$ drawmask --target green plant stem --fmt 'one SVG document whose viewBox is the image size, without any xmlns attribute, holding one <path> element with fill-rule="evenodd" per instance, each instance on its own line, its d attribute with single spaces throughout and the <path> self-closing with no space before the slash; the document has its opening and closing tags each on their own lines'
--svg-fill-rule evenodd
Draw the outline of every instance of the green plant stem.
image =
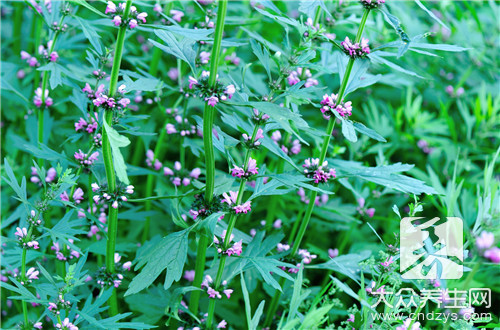
<svg viewBox="0 0 500 330">
<path fill-rule="evenodd" d="M 206 102 L 203 117 L 203 136 L 205 157 L 206 173 L 205 199 L 207 203 L 211 202 L 213 197 L 215 185 L 215 162 L 213 140 L 213 125 L 215 113 L 215 107 L 210 107 Z M 220 47 L 222 39 L 227 8 L 227 0 L 220 0 L 218 6 L 217 20 L 211 59 L 209 85 L 211 87 L 215 85 L 220 54 Z M 199 239 L 197 249 L 198 253 L 196 259 L 195 268 L 195 277 L 193 283 L 193 287 L 201 288 L 201 283 L 203 279 L 203 273 L 205 268 L 206 258 L 205 252 L 199 253 L 200 252 L 207 249 L 208 243 L 208 238 L 206 234 L 202 232 Z M 191 293 L 189 306 L 190 312 L 198 314 L 199 301 L 202 291 L 196 290 Z"/>
<path fill-rule="evenodd" d="M 38 14 L 34 14 L 34 19 L 32 32 L 34 32 L 32 36 L 34 40 L 32 52 L 35 53 L 37 52 L 41 42 L 42 31 L 44 19 Z M 34 75 L 34 81 L 32 93 L 33 94 L 35 90 L 39 87 L 40 80 L 40 76 L 41 76 L 39 72 L 35 70 Z"/>
<path fill-rule="evenodd" d="M 19 56 L 21 49 L 21 42 L 22 22 L 23 18 L 24 4 L 19 2 L 14 4 L 15 11 L 14 12 L 13 33 L 12 37 L 13 45 L 13 51 L 15 56 Z"/>
<path fill-rule="evenodd" d="M 299 248 L 305 233 L 315 205 L 314 202 L 316 199 L 318 192 L 312 190 L 308 201 L 310 201 L 303 219 L 300 223 L 299 230 L 296 237 L 293 241 L 293 246 L 290 255 L 295 255 Z M 325 160 L 335 123 L 336 117 L 332 115 L 329 120 L 322 146 L 319 159 L 319 164 L 322 164 Z M 353 66 L 354 62 L 354 58 L 350 58 L 345 71 L 340 88 L 337 100 L 337 104 L 342 102 Z M 264 327 L 268 327 L 271 323 L 277 308 L 278 302 L 281 295 L 281 291 L 277 290 L 273 298 L 271 307 L 268 312 L 264 323 Z M 361 21 L 356 37 L 355 42 L 359 42 L 361 38 L 370 10 L 365 8 Z"/>
<path fill-rule="evenodd" d="M 231 235 L 236 223 L 237 216 L 235 213 L 231 213 L 223 244 L 223 249 L 226 250 L 229 248 L 230 240 Z M 222 253 L 216 277 L 214 284 L 217 291 L 221 283 L 227 255 L 223 254 Z M 207 328 L 210 328 L 212 323 L 215 310 L 216 299 L 210 299 L 209 302 L 208 315 L 206 324 Z M 242 179 L 239 186 L 237 198 L 235 205 L 239 205 L 241 204 L 247 179 Z M 252 150 L 248 148 L 245 155 L 244 168 L 245 172 L 248 168 L 248 165 Z M 250 141 L 254 141 L 258 130 L 260 126 L 256 125 L 254 128 Z"/>
<path fill-rule="evenodd" d="M 24 279 L 26 275 L 26 263 L 27 249 L 24 245 L 23 247 L 21 265 L 21 273 L 20 278 Z M 24 323 L 28 325 L 28 317 L 27 302 L 24 300 L 22 300 L 22 304 Z M 33 230 L 33 226 L 30 225 L 29 229 L 28 230 L 27 237 L 31 237 Z"/>
<path fill-rule="evenodd" d="M 106 251 L 106 260 L 105 262 L 107 271 L 111 273 L 115 273 L 115 267 L 114 258 L 118 226 L 118 209 L 110 207 L 108 217 L 108 237 Z M 127 26 L 124 25 L 119 28 L 115 50 L 113 65 L 110 78 L 109 95 L 114 96 L 116 92 L 124 45 L 125 37 Z M 102 133 L 102 151 L 108 187 L 108 191 L 111 193 L 116 193 L 116 175 L 114 169 L 109 138 L 105 129 L 103 126 Z M 118 306 L 116 294 L 116 290 L 113 290 L 113 294 L 109 301 L 110 306 L 109 313 L 111 317 L 118 313 Z M 113 124 L 113 114 L 112 110 L 105 110 L 104 120 L 111 127 Z M 125 21 L 128 17 L 132 1 L 127 0 L 123 16 Z"/>
</svg>

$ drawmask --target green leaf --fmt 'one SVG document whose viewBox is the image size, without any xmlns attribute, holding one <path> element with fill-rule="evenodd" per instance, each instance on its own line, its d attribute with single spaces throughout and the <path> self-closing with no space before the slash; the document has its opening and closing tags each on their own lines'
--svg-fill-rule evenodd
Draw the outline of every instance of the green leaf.
<svg viewBox="0 0 500 330">
<path fill-rule="evenodd" d="M 125 147 L 130 144 L 130 140 L 126 136 L 121 136 L 118 132 L 108 125 L 104 119 L 103 124 L 109 139 L 110 144 L 112 151 L 113 161 L 113 165 L 116 172 L 118 178 L 124 183 L 128 185 L 129 183 L 128 177 L 126 171 L 127 167 L 120 151 L 120 147 Z"/>
<path fill-rule="evenodd" d="M 351 121 L 346 119 L 342 118 L 342 133 L 347 140 L 351 142 L 357 142 L 357 138 L 354 127 Z"/>
<path fill-rule="evenodd" d="M 44 227 L 45 233 L 40 237 L 45 237 L 50 235 L 53 242 L 58 240 L 71 247 L 71 249 L 75 250 L 81 254 L 83 254 L 81 250 L 73 243 L 69 241 L 71 239 L 76 241 L 80 241 L 76 236 L 81 234 L 85 234 L 86 232 L 78 228 L 81 228 L 87 224 L 85 218 L 79 219 L 70 220 L 76 210 L 70 210 L 65 214 L 63 218 L 56 223 L 52 228 L 48 228 Z"/>
<path fill-rule="evenodd" d="M 330 12 L 326 6 L 324 1 L 322 0 L 301 0 L 300 3 L 299 7 L 299 11 L 307 15 L 307 17 L 314 19 L 318 7 L 321 7 L 326 14 L 331 18 L 332 16 Z"/>
<path fill-rule="evenodd" d="M 126 296 L 137 293 L 151 285 L 166 268 L 167 271 L 164 286 L 166 291 L 174 281 L 179 281 L 181 277 L 187 255 L 188 247 L 188 239 L 190 228 L 178 232 L 172 233 L 163 239 L 140 258 L 135 268 L 136 271 L 144 266 L 140 273 L 133 278 L 125 295 Z"/>
<path fill-rule="evenodd" d="M 472 49 L 470 48 L 466 48 L 454 45 L 444 44 L 439 44 L 419 43 L 412 43 L 410 48 L 425 49 L 438 50 L 452 52 L 462 52 L 468 50 Z"/>
<path fill-rule="evenodd" d="M 297 266 L 288 263 L 282 262 L 276 259 L 269 257 L 248 257 L 246 258 L 252 266 L 256 268 L 261 275 L 265 282 L 270 285 L 277 290 L 282 291 L 282 289 L 279 284 L 274 278 L 271 274 L 275 274 L 281 277 L 283 277 L 293 282 L 293 278 L 279 267 L 295 267 Z"/>
<path fill-rule="evenodd" d="M 437 17 L 433 12 L 426 8 L 420 0 L 415 0 L 415 1 L 420 8 L 422 9 L 433 19 L 449 31 L 451 31 L 451 29 L 446 25 L 442 22 L 442 20 Z"/>
<path fill-rule="evenodd" d="M 84 34 L 94 48 L 97 52 L 98 54 L 102 55 L 103 53 L 101 44 L 100 40 L 100 36 L 92 25 L 88 24 L 87 21 L 79 17 L 75 16 L 75 18 L 81 26 Z"/>
<path fill-rule="evenodd" d="M 166 43 L 166 46 L 160 43 L 149 38 L 149 40 L 152 44 L 166 52 L 180 59 L 188 64 L 193 72 L 196 72 L 195 67 L 195 62 L 196 52 L 194 48 L 196 42 L 191 39 L 185 38 L 179 41 L 171 32 L 164 30 L 155 30 L 155 33 L 160 39 Z"/>
<path fill-rule="evenodd" d="M 367 250 L 359 253 L 360 254 L 353 253 L 339 256 L 328 261 L 324 263 L 315 265 L 307 266 L 307 268 L 318 269 L 327 269 L 335 271 L 340 273 L 352 279 L 360 279 L 358 270 L 359 268 L 359 262 L 360 262 L 370 257 L 371 251 Z"/>
<path fill-rule="evenodd" d="M 39 71 L 50 71 L 50 78 L 49 80 L 51 89 L 55 89 L 57 86 L 62 85 L 62 80 L 61 73 L 63 69 L 62 68 L 60 64 L 53 62 L 51 62 L 37 69 Z"/>
<path fill-rule="evenodd" d="M 335 167 L 339 176 L 348 176 L 357 177 L 393 189 L 406 193 L 415 194 L 427 193 L 425 194 L 438 194 L 434 188 L 428 186 L 422 181 L 397 173 L 410 170 L 415 166 L 413 165 L 398 163 L 389 165 L 374 167 L 366 167 L 357 162 L 334 159 L 329 159 L 328 161 L 331 166 Z"/>
<path fill-rule="evenodd" d="M 160 80 L 150 77 L 139 77 L 137 80 L 133 81 L 127 74 L 123 75 L 123 82 L 126 86 L 128 91 L 140 90 L 141 91 L 150 91 L 148 92 L 156 91 L 160 89 L 162 84 Z"/>
<path fill-rule="evenodd" d="M 354 122 L 353 125 L 354 129 L 363 134 L 371 138 L 381 142 L 387 142 L 386 139 L 379 134 L 375 131 L 358 122 Z"/>
<path fill-rule="evenodd" d="M 305 315 L 305 316 L 301 324 L 299 329 L 315 329 L 317 328 L 323 323 L 327 313 L 333 308 L 332 304 L 315 309 L 311 310 Z"/>
<path fill-rule="evenodd" d="M 268 48 L 266 48 L 262 46 L 253 39 L 251 39 L 250 42 L 253 52 L 257 57 L 258 58 L 260 63 L 265 69 L 268 75 L 269 81 L 273 80 L 272 79 L 271 74 L 270 63 L 270 55 L 267 49 Z"/>
<path fill-rule="evenodd" d="M 305 290 L 301 294 L 303 282 L 303 266 L 301 265 L 296 279 L 295 279 L 292 296 L 288 315 L 287 319 L 287 323 L 291 322 L 295 318 L 298 313 L 298 309 L 302 302 L 308 297 L 312 290 Z"/>
<path fill-rule="evenodd" d="M 14 191 L 18 197 L 16 198 L 27 205 L 28 203 L 26 189 L 26 179 L 24 176 L 21 181 L 21 186 L 19 185 L 12 169 L 9 164 L 6 157 L 5 159 L 4 157 L 4 166 L 6 174 L 7 174 L 7 178 L 3 177 L 3 178 L 7 183 Z"/>
<path fill-rule="evenodd" d="M 282 25 L 288 25 L 296 27 L 300 27 L 300 23 L 296 20 L 286 17 L 275 15 L 268 12 L 257 7 L 254 7 L 254 9 L 263 15 L 270 18 L 279 23 Z"/>
<path fill-rule="evenodd" d="M 363 299 L 357 294 L 346 284 L 342 282 L 336 278 L 330 275 L 330 277 L 340 289 L 350 296 L 358 301 L 364 306 L 373 311 L 374 311 L 369 303 Z"/>
<path fill-rule="evenodd" d="M 208 36 L 213 34 L 215 30 L 213 29 L 191 29 L 185 28 L 175 25 L 149 25 L 156 29 L 166 30 L 174 34 L 179 36 L 196 41 L 209 41 L 214 39 Z M 149 26 L 148 24 L 143 26 Z"/>
<path fill-rule="evenodd" d="M 87 1 L 83 0 L 70 0 L 70 2 L 78 5 L 83 6 L 91 11 L 104 18 L 108 18 L 108 16 L 102 12 L 98 10 L 89 4 Z"/>
<path fill-rule="evenodd" d="M 409 75 L 414 77 L 423 78 L 423 77 L 412 71 L 405 69 L 402 67 L 384 58 L 383 56 L 394 56 L 396 55 L 391 53 L 380 51 L 375 51 L 368 55 L 368 56 L 374 63 L 378 63 L 386 65 L 395 70 Z"/>
</svg>

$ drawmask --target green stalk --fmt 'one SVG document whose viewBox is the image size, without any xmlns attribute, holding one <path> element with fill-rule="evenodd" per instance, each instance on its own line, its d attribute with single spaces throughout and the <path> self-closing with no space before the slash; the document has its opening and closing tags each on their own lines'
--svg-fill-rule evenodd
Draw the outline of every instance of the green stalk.
<svg viewBox="0 0 500 330">
<path fill-rule="evenodd" d="M 232 213 L 228 222 L 228 226 L 224 240 L 223 247 L 225 251 L 228 248 L 230 243 L 230 238 L 236 222 L 237 216 L 235 213 Z M 227 257 L 228 256 L 222 253 L 216 277 L 214 284 L 216 289 L 218 289 L 222 281 L 222 277 Z M 210 299 L 209 301 L 208 314 L 206 326 L 209 330 L 212 324 L 215 310 L 216 299 Z M 239 205 L 241 204 L 247 179 L 242 179 L 239 188 L 237 198 L 235 205 Z M 251 149 L 248 149 L 245 155 L 244 168 L 245 172 L 248 168 L 248 164 L 251 154 Z M 255 125 L 250 141 L 254 141 L 258 130 L 260 125 Z"/>
<path fill-rule="evenodd" d="M 38 51 L 38 49 L 41 43 L 41 38 L 44 19 L 39 15 L 35 13 L 34 18 L 32 33 L 34 34 L 33 37 L 35 40 L 32 51 L 35 55 Z M 39 88 L 40 78 L 40 74 L 39 72 L 35 70 L 34 81 L 32 93 L 35 91 L 38 86 Z"/>
<path fill-rule="evenodd" d="M 21 273 L 20 277 L 24 279 L 26 275 L 26 261 L 27 249 L 24 245 L 23 247 L 22 256 Z M 26 326 L 28 323 L 28 315 L 27 304 L 25 300 L 22 300 L 22 307 L 23 311 L 24 323 Z M 33 226 L 30 226 L 28 230 L 27 237 L 31 237 L 33 230 Z"/>
<path fill-rule="evenodd" d="M 13 34 L 12 38 L 13 42 L 13 51 L 15 55 L 15 56 L 19 56 L 21 49 L 21 40 L 22 22 L 23 18 L 24 4 L 19 2 L 14 4 L 15 11 L 14 11 Z"/>
<path fill-rule="evenodd" d="M 108 217 L 108 236 L 106 252 L 106 268 L 108 272 L 114 273 L 115 269 L 114 256 L 115 251 L 118 225 L 118 209 L 110 207 Z M 123 25 L 119 28 L 110 80 L 109 90 L 109 94 L 112 98 L 116 92 L 124 45 L 125 37 L 127 26 Z M 114 169 L 109 138 L 105 129 L 103 126 L 102 133 L 102 151 L 108 187 L 108 191 L 111 193 L 116 193 L 116 177 Z M 115 289 L 110 299 L 110 308 L 109 313 L 111 317 L 118 313 L 118 307 L 116 293 Z M 106 110 L 104 119 L 109 126 L 113 125 L 113 110 Z M 125 21 L 127 20 L 132 2 L 131 0 L 127 0 L 123 17 Z"/>
<path fill-rule="evenodd" d="M 305 233 L 313 211 L 315 205 L 315 201 L 318 193 L 317 191 L 311 191 L 308 207 L 304 216 L 300 224 L 299 230 L 296 237 L 293 242 L 293 246 L 290 255 L 295 255 L 299 248 Z M 319 159 L 319 164 L 322 164 L 325 160 L 335 123 L 336 117 L 332 115 L 329 120 L 326 132 L 326 136 L 324 137 Z M 342 102 L 352 69 L 354 63 L 354 59 L 350 58 L 345 72 L 342 81 L 337 99 L 337 103 Z M 264 326 L 266 327 L 270 325 L 278 306 L 279 297 L 281 296 L 281 292 L 277 290 L 273 299 L 271 308 L 266 316 Z M 356 37 L 355 42 L 359 42 L 361 38 L 370 10 L 365 8 Z"/>
<path fill-rule="evenodd" d="M 215 184 L 215 162 L 213 140 L 213 125 L 216 108 L 212 107 L 205 103 L 203 119 L 203 135 L 205 156 L 206 174 L 206 178 L 205 199 L 207 203 L 211 202 L 213 197 Z M 222 39 L 227 8 L 227 0 L 219 0 L 219 5 L 218 9 L 216 27 L 212 52 L 210 69 L 209 86 L 211 87 L 215 86 L 220 54 L 220 47 Z M 197 250 L 197 255 L 195 267 L 195 277 L 193 283 L 193 287 L 201 288 L 201 283 L 203 279 L 203 273 L 205 268 L 206 256 L 206 251 L 208 244 L 208 236 L 201 232 Z M 198 310 L 201 291 L 197 290 L 191 293 L 189 308 L 191 312 L 197 314 Z"/>
</svg>

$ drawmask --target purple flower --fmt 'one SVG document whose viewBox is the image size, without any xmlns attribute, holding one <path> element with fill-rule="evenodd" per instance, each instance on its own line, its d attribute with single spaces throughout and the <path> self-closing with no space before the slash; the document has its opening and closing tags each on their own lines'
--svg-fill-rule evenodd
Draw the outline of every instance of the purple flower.
<svg viewBox="0 0 500 330">
<path fill-rule="evenodd" d="M 50 55 L 49 57 L 49 61 L 54 62 L 56 62 L 59 57 L 59 56 L 57 52 L 53 51 Z"/>
<path fill-rule="evenodd" d="M 217 326 L 218 329 L 222 328 L 226 328 L 227 324 L 228 323 L 224 320 L 222 320 Z"/>
<path fill-rule="evenodd" d="M 389 257 L 385 260 L 387 261 L 381 262 L 381 265 L 386 268 L 390 267 L 390 266 L 394 261 L 392 256 Z"/>
<path fill-rule="evenodd" d="M 17 227 L 16 229 L 15 236 L 18 236 L 18 240 L 19 238 L 20 240 L 26 237 L 27 235 L 27 228 L 22 227 L 24 228 Z"/>
<path fill-rule="evenodd" d="M 177 80 L 178 76 L 179 76 L 179 72 L 177 68 L 170 68 L 168 72 L 167 71 L 167 76 L 172 80 L 174 81 Z"/>
<path fill-rule="evenodd" d="M 198 179 L 201 173 L 201 170 L 198 168 L 193 169 L 190 173 L 190 176 L 195 179 Z"/>
<path fill-rule="evenodd" d="M 144 23 L 146 23 L 146 17 L 149 15 L 145 12 L 141 12 L 143 13 L 139 13 L 136 17 L 138 21 L 139 20 L 143 22 Z"/>
<path fill-rule="evenodd" d="M 213 107 L 217 104 L 219 100 L 216 96 L 213 95 L 210 97 L 205 98 L 205 101 L 208 101 L 208 105 Z"/>
<path fill-rule="evenodd" d="M 133 29 L 138 26 L 138 24 L 137 20 L 133 19 L 132 18 L 129 22 L 129 28 L 132 29 Z"/>
<path fill-rule="evenodd" d="M 193 282 L 195 277 L 195 270 L 186 270 L 183 277 L 190 282 Z"/>
<path fill-rule="evenodd" d="M 172 15 L 172 19 L 178 22 L 181 22 L 181 20 L 184 15 L 185 14 L 181 11 L 172 9 L 171 11 L 170 9 L 170 15 Z"/>
<path fill-rule="evenodd" d="M 26 277 L 31 281 L 32 280 L 38 279 L 39 271 L 36 270 L 36 268 L 32 267 L 31 268 L 30 267 L 26 273 Z"/>
<path fill-rule="evenodd" d="M 207 64 L 209 61 L 210 57 L 210 53 L 208 52 L 202 51 L 200 54 L 200 62 L 203 64 Z"/>
<path fill-rule="evenodd" d="M 116 11 L 116 6 L 112 1 L 108 1 L 107 6 L 105 10 L 105 14 L 111 13 L 115 13 Z"/>
<path fill-rule="evenodd" d="M 480 250 L 484 250 L 490 248 L 494 243 L 494 234 L 489 232 L 483 231 L 480 235 L 476 240 L 476 247 Z"/>
<path fill-rule="evenodd" d="M 122 22 L 122 20 L 121 16 L 118 16 L 118 15 L 114 17 L 112 21 L 113 22 L 115 26 L 120 26 Z"/>
<path fill-rule="evenodd" d="M 328 254 L 330 258 L 334 258 L 338 256 L 339 255 L 339 251 L 336 247 L 335 249 L 328 249 Z"/>
<path fill-rule="evenodd" d="M 194 85 L 198 85 L 198 81 L 193 77 L 191 75 L 188 79 L 189 83 L 189 89 L 192 89 Z"/>
<path fill-rule="evenodd" d="M 228 96 L 229 99 L 231 99 L 233 95 L 236 91 L 235 86 L 231 84 L 232 85 L 228 85 L 225 89 L 224 93 Z"/>
<path fill-rule="evenodd" d="M 484 253 L 484 257 L 490 259 L 492 262 L 497 264 L 500 263 L 500 248 L 496 247 L 494 247 L 490 249 L 485 251 Z"/>
</svg>

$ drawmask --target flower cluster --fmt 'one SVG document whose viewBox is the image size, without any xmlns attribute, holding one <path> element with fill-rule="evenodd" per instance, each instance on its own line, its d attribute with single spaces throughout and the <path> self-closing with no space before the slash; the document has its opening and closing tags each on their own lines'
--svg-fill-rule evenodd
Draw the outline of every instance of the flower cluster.
<svg viewBox="0 0 500 330">
<path fill-rule="evenodd" d="M 259 147 L 261 143 L 261 142 L 257 140 L 264 138 L 263 131 L 260 127 L 256 132 L 255 137 L 249 135 L 245 133 L 242 134 L 242 138 L 246 146 L 251 149 L 255 149 Z"/>
<path fill-rule="evenodd" d="M 51 39 L 47 44 L 47 46 L 40 45 L 38 50 L 38 54 L 43 58 L 51 62 L 56 62 L 59 57 L 58 53 L 55 51 L 50 52 L 53 42 Z M 31 67 L 36 67 L 40 66 L 40 64 L 37 58 L 24 50 L 20 52 L 21 59 L 26 61 L 27 64 Z"/>
<path fill-rule="evenodd" d="M 476 246 L 480 251 L 485 258 L 490 259 L 494 263 L 500 263 L 500 248 L 493 246 L 495 241 L 494 234 L 489 232 L 483 231 L 476 240 Z"/>
<path fill-rule="evenodd" d="M 242 167 L 237 167 L 239 166 L 234 165 L 234 168 L 230 171 L 232 171 L 232 176 L 235 177 L 241 178 L 247 180 L 252 176 L 258 174 L 258 169 L 257 164 L 255 159 L 251 158 L 249 158 L 247 167 L 246 168 Z"/>
<path fill-rule="evenodd" d="M 336 171 L 332 168 L 328 168 L 328 162 L 324 161 L 320 166 L 319 162 L 319 158 L 310 158 L 306 159 L 303 165 L 304 169 L 304 173 L 306 177 L 313 179 L 315 183 L 327 183 L 331 179 L 336 178 Z"/>
<path fill-rule="evenodd" d="M 77 152 L 75 152 L 74 157 L 80 164 L 81 166 L 88 167 L 92 166 L 94 162 L 98 159 L 99 155 L 99 152 L 94 152 L 90 155 L 84 153 L 80 150 Z"/>
<path fill-rule="evenodd" d="M 58 242 L 54 242 L 51 248 L 51 250 L 55 251 L 57 260 L 63 261 L 70 260 L 74 258 L 78 259 L 80 257 L 80 253 L 77 251 L 72 249 L 69 245 L 61 244 Z M 68 239 L 68 241 L 72 244 L 74 243 L 74 239 Z"/>
<path fill-rule="evenodd" d="M 187 186 L 191 183 L 191 179 L 198 179 L 202 171 L 198 168 L 194 169 L 188 173 L 188 171 L 182 169 L 182 165 L 178 160 L 174 164 L 173 170 L 168 167 L 163 168 L 165 176 L 169 176 L 173 184 L 177 187 L 181 185 Z"/>
<path fill-rule="evenodd" d="M 361 4 L 367 9 L 375 9 L 385 3 L 385 0 L 360 0 Z"/>
<path fill-rule="evenodd" d="M 46 172 L 45 182 L 50 183 L 54 181 L 56 179 L 57 175 L 57 171 L 52 167 Z M 36 168 L 32 166 L 31 169 L 31 175 L 32 175 L 30 179 L 31 182 L 39 184 L 40 186 L 42 185 L 41 178 L 40 178 Z"/>
<path fill-rule="evenodd" d="M 295 85 L 303 80 L 305 80 L 303 87 L 307 88 L 310 87 L 318 85 L 318 80 L 312 78 L 312 75 L 309 69 L 304 69 L 300 67 L 299 67 L 295 69 L 297 70 L 292 71 L 287 78 L 287 83 L 291 86 Z"/>
<path fill-rule="evenodd" d="M 196 79 L 190 75 L 189 80 L 189 89 L 194 89 L 194 96 L 198 96 L 207 102 L 209 106 L 213 107 L 220 101 L 224 101 L 228 99 L 231 99 L 236 90 L 234 85 L 229 85 L 224 87 L 222 83 L 217 79 L 215 85 L 211 89 L 209 85 L 209 80 L 210 72 L 207 71 L 203 71 L 200 79 Z"/>
<path fill-rule="evenodd" d="M 101 286 L 102 287 L 109 286 L 113 286 L 117 288 L 121 285 L 123 278 L 124 278 L 122 274 L 118 273 L 111 273 L 107 271 L 105 267 L 102 267 L 96 272 L 95 277 L 97 284 Z"/>
<path fill-rule="evenodd" d="M 20 243 L 24 248 L 28 248 L 39 249 L 39 243 L 35 240 L 33 239 L 32 234 L 28 235 L 28 231 L 27 228 L 23 227 L 24 228 L 17 227 L 16 230 L 15 235 L 18 239 Z"/>
<path fill-rule="evenodd" d="M 114 97 L 108 96 L 104 84 L 99 85 L 96 91 L 93 91 L 89 84 L 87 82 L 85 86 L 82 90 L 83 92 L 87 93 L 87 97 L 93 102 L 94 106 L 99 107 L 104 107 L 105 109 L 116 110 L 122 110 L 126 108 L 130 103 L 130 99 L 123 96 L 125 92 L 125 85 L 121 85 L 118 89 Z"/>
<path fill-rule="evenodd" d="M 193 219 L 193 220 L 197 220 L 198 217 L 203 218 L 210 216 L 211 214 L 219 212 L 224 210 L 225 208 L 221 200 L 221 196 L 215 196 L 210 203 L 207 203 L 205 199 L 203 194 L 199 195 L 195 195 L 195 200 L 192 205 L 189 213 Z M 218 219 L 223 219 L 225 215 L 223 215 Z"/>
<path fill-rule="evenodd" d="M 58 299 L 55 303 L 53 302 L 49 302 L 48 310 L 54 314 L 56 315 L 60 315 L 60 311 L 64 309 L 66 310 L 70 308 L 71 308 L 71 303 L 69 300 L 65 300 L 62 294 L 59 294 Z"/>
<path fill-rule="evenodd" d="M 117 186 L 116 192 L 110 194 L 107 190 L 107 186 L 108 185 L 104 184 L 100 186 L 96 183 L 92 183 L 91 187 L 93 192 L 96 193 L 93 197 L 93 199 L 96 204 L 105 203 L 110 203 L 112 208 L 118 208 L 121 203 L 128 201 L 127 195 L 130 195 L 134 193 L 134 186 L 130 185 L 125 187 L 121 185 Z"/>
<path fill-rule="evenodd" d="M 39 87 L 35 90 L 35 94 L 33 100 L 34 105 L 39 108 L 43 105 L 45 105 L 45 107 L 49 107 L 53 105 L 53 99 L 48 96 L 49 95 L 49 91 L 50 90 L 46 89 L 43 96 L 42 95 L 42 89 L 43 88 Z"/>
<path fill-rule="evenodd" d="M 394 262 L 394 260 L 393 256 L 389 256 L 386 260 L 380 263 L 383 271 L 389 271 L 391 267 L 391 266 Z"/>
<path fill-rule="evenodd" d="M 30 213 L 27 218 L 27 222 L 34 226 L 38 226 L 42 224 L 42 219 L 38 217 L 35 211 L 36 210 L 31 210 Z"/>
<path fill-rule="evenodd" d="M 293 155 L 297 155 L 301 150 L 301 144 L 299 140 L 297 139 L 292 140 L 292 137 L 288 137 L 288 141 L 284 141 L 283 142 L 284 138 L 282 138 L 281 132 L 278 130 L 272 133 L 271 138 L 278 146 L 280 146 L 281 150 L 290 156 Z"/>
<path fill-rule="evenodd" d="M 288 256 L 283 260 L 292 264 L 296 264 L 296 267 L 292 267 L 288 268 L 283 266 L 279 268 L 290 273 L 298 273 L 299 269 L 302 264 L 308 264 L 312 262 L 312 260 L 317 258 L 317 255 L 312 254 L 306 249 L 299 249 L 295 256 Z M 277 243 L 277 250 L 279 253 L 289 251 L 292 247 L 288 244 Z"/>
<path fill-rule="evenodd" d="M 328 194 L 321 194 L 320 196 L 316 196 L 315 201 L 315 205 L 318 206 L 322 206 L 326 204 L 328 202 L 329 198 Z M 297 193 L 300 197 L 301 201 L 306 204 L 309 204 L 310 200 L 306 195 L 305 191 L 302 187 L 298 189 Z"/>
<path fill-rule="evenodd" d="M 252 121 L 257 125 L 264 125 L 270 118 L 270 116 L 264 113 L 259 112 L 259 110 L 255 108 L 253 108 L 253 112 Z"/>
<path fill-rule="evenodd" d="M 356 201 L 358 201 L 358 205 L 357 210 L 360 215 L 364 215 L 365 214 L 369 216 L 371 218 L 373 217 L 376 210 L 374 209 L 376 208 L 365 208 L 365 200 L 364 198 L 360 198 Z"/>
<path fill-rule="evenodd" d="M 149 15 L 145 12 L 138 13 L 136 6 L 130 6 L 129 18 L 128 16 L 126 20 L 123 16 L 125 10 L 126 4 L 121 2 L 117 7 L 112 1 L 109 1 L 105 10 L 105 14 L 109 14 L 112 19 L 113 24 L 116 26 L 128 26 L 131 30 L 138 26 L 139 23 L 146 23 L 146 17 Z"/>
<path fill-rule="evenodd" d="M 430 147 L 429 148 L 429 143 L 425 140 L 421 139 L 417 142 L 417 146 L 426 154 L 431 154 L 434 150 L 436 148 Z"/>
<path fill-rule="evenodd" d="M 75 130 L 76 132 L 81 131 L 79 130 L 85 131 L 90 134 L 93 133 L 97 130 L 98 126 L 98 122 L 96 121 L 97 117 L 97 113 L 94 113 L 94 117 L 90 116 L 88 117 L 90 118 L 88 121 L 83 118 L 80 118 L 79 121 L 74 124 Z"/>
<path fill-rule="evenodd" d="M 232 209 L 236 214 L 243 213 L 247 214 L 246 213 L 250 211 L 251 211 L 251 201 L 248 201 L 244 203 L 239 205 L 237 204 L 238 196 L 238 192 L 230 191 L 229 192 L 229 196 L 228 193 L 223 193 L 223 194 L 224 199 L 220 202 L 225 203 L 227 203 Z"/>
<path fill-rule="evenodd" d="M 25 285 L 25 280 L 26 282 L 26 283 L 30 283 L 34 280 L 38 279 L 39 271 L 35 269 L 37 268 L 32 267 L 30 268 L 29 268 L 25 275 L 25 278 L 19 282 L 23 285 Z"/>
<path fill-rule="evenodd" d="M 153 150 L 149 149 L 146 153 L 146 163 L 148 167 L 153 168 L 153 169 L 158 171 L 159 170 L 162 168 L 162 163 L 157 159 L 155 157 Z"/>
<path fill-rule="evenodd" d="M 20 55 L 22 60 L 26 60 L 26 63 L 31 67 L 36 67 L 40 65 L 36 57 L 32 56 L 27 52 L 22 50 Z"/>
<path fill-rule="evenodd" d="M 242 252 L 242 240 L 239 241 L 234 243 L 229 247 L 225 249 L 225 239 L 227 231 L 223 230 L 221 238 L 222 242 L 214 235 L 214 237 L 213 241 L 217 248 L 218 253 L 223 254 L 227 254 L 227 256 L 236 255 L 240 256 Z M 231 234 L 228 243 L 228 245 L 232 242 L 234 238 L 234 234 Z"/>
<path fill-rule="evenodd" d="M 206 275 L 201 285 L 201 288 L 205 288 L 207 289 L 207 293 L 209 296 L 209 298 L 215 298 L 220 299 L 223 297 L 222 296 L 219 291 L 217 291 L 209 285 L 213 284 L 213 280 L 210 275 Z M 229 300 L 233 290 L 231 289 L 224 289 L 223 292 Z M 223 287 L 227 287 L 227 281 L 224 281 L 221 283 Z"/>
<path fill-rule="evenodd" d="M 383 285 L 376 289 L 376 284 L 373 280 L 370 285 L 364 290 L 368 293 L 372 295 L 385 294 L 385 285 Z"/>
<path fill-rule="evenodd" d="M 79 328 L 75 325 L 69 321 L 69 318 L 65 318 L 61 323 L 58 323 L 54 326 L 58 329 L 71 330 L 78 330 Z"/>
<path fill-rule="evenodd" d="M 98 133 L 93 137 L 94 141 L 94 145 L 97 149 L 98 148 L 102 147 L 102 134 L 100 133 Z"/>
<path fill-rule="evenodd" d="M 167 115 L 170 116 L 174 119 L 174 123 L 167 123 L 165 128 L 168 135 L 174 134 L 178 134 L 182 136 L 187 136 L 196 134 L 200 134 L 196 128 L 196 126 L 189 123 L 187 118 L 184 118 L 178 114 L 178 109 L 173 109 L 168 108 L 166 111 Z"/>
<path fill-rule="evenodd" d="M 339 115 L 343 117 L 347 116 L 351 116 L 352 112 L 352 101 L 344 102 L 338 100 L 338 95 L 332 93 L 331 95 L 325 94 L 322 101 L 320 102 L 322 106 L 321 111 L 325 119 L 329 119 L 333 115 L 332 111 L 336 111 Z"/>
<path fill-rule="evenodd" d="M 352 58 L 361 58 L 369 54 L 370 54 L 369 41 L 368 39 L 364 38 L 362 38 L 361 43 L 357 42 L 353 44 L 349 38 L 350 37 L 346 37 L 344 41 L 341 42 L 341 46 L 344 48 L 344 52 Z"/>
<path fill-rule="evenodd" d="M 77 188 L 74 192 L 72 198 L 74 203 L 76 204 L 80 204 L 83 199 L 84 201 L 84 193 L 82 189 L 81 188 Z M 63 201 L 69 202 L 70 200 L 70 199 L 66 191 L 64 191 L 64 192 L 60 194 L 60 199 Z"/>
</svg>

